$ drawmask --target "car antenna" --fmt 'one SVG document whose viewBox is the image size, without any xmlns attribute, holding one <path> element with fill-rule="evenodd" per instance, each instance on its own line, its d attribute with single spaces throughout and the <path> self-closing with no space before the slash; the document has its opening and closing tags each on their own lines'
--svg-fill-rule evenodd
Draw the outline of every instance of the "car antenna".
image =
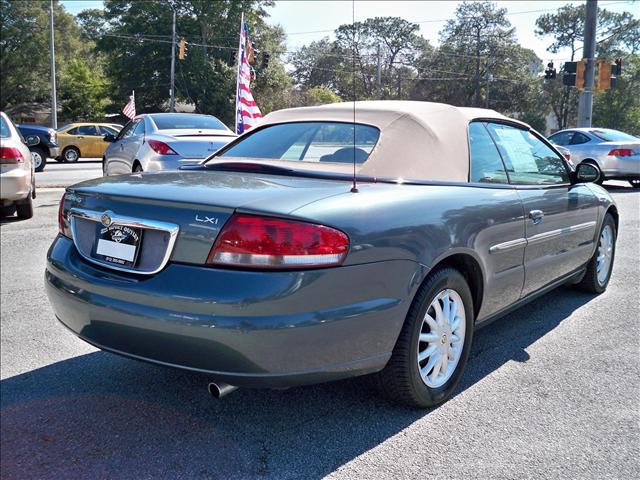
<svg viewBox="0 0 640 480">
<path fill-rule="evenodd" d="M 352 151 L 353 155 L 353 181 L 351 190 L 351 193 L 358 193 L 358 190 L 356 180 L 356 81 L 355 66 L 356 62 L 355 57 L 355 0 L 352 0 L 352 67 L 353 97 L 353 147 Z"/>
</svg>

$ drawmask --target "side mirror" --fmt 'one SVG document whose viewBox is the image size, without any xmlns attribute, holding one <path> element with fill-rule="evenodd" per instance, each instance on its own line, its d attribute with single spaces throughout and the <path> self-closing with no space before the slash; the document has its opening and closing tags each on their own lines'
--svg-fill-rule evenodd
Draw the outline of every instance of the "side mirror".
<svg viewBox="0 0 640 480">
<path fill-rule="evenodd" d="M 40 139 L 38 136 L 34 135 L 28 135 L 26 139 L 26 145 L 30 147 L 33 146 L 38 145 L 36 144 L 40 143 Z"/>
<path fill-rule="evenodd" d="M 576 180 L 579 182 L 597 182 L 600 177 L 600 172 L 598 168 L 593 165 L 586 163 L 582 163 L 577 166 L 575 173 Z"/>
<path fill-rule="evenodd" d="M 110 143 L 115 142 L 116 138 L 114 135 L 110 134 L 106 134 L 103 138 L 104 141 Z"/>
</svg>

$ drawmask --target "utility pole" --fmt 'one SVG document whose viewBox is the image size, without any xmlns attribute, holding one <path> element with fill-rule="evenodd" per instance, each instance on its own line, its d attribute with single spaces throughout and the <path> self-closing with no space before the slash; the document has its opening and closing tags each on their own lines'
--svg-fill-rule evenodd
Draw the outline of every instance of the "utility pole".
<svg viewBox="0 0 640 480">
<path fill-rule="evenodd" d="M 381 51 L 380 44 L 378 44 L 377 47 L 377 59 L 376 82 L 376 91 L 377 99 L 380 100 L 381 98 Z"/>
<path fill-rule="evenodd" d="M 596 32 L 597 24 L 597 0 L 587 0 L 584 36 L 583 56 L 587 61 L 584 79 L 585 79 L 584 90 L 580 94 L 578 112 L 578 127 L 591 127 L 592 123 L 593 91 L 595 67 Z"/>
<path fill-rule="evenodd" d="M 493 80 L 493 75 L 489 73 L 487 74 L 486 87 L 486 103 L 485 108 L 489 109 L 490 101 L 490 84 Z"/>
<path fill-rule="evenodd" d="M 53 0 L 50 0 L 50 24 L 51 28 L 50 33 L 50 50 L 51 72 L 51 125 L 53 129 L 57 129 L 57 110 L 56 87 L 55 53 L 54 42 L 54 23 Z"/>
<path fill-rule="evenodd" d="M 480 28 L 478 25 L 476 35 L 476 65 L 475 84 L 476 82 L 475 89 L 475 106 L 478 107 L 480 106 L 480 46 Z"/>
<path fill-rule="evenodd" d="M 172 34 L 171 51 L 171 63 L 170 86 L 170 98 L 169 111 L 174 113 L 175 109 L 175 58 L 176 36 L 176 10 L 173 8 Z"/>
</svg>

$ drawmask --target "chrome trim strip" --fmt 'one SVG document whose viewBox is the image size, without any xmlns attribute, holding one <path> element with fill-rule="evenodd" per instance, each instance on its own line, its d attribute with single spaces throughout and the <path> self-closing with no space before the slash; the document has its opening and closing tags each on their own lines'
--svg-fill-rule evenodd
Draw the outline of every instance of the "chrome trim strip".
<svg viewBox="0 0 640 480">
<path fill-rule="evenodd" d="M 596 221 L 592 221 L 559 229 L 549 231 L 534 235 L 528 239 L 528 244 L 534 244 L 539 243 L 564 235 L 592 228 L 596 226 Z"/>
<path fill-rule="evenodd" d="M 496 253 L 501 253 L 515 249 L 523 247 L 527 245 L 527 240 L 523 238 L 519 238 L 514 240 L 513 240 L 494 245 L 489 248 L 489 253 L 493 254 Z"/>
<path fill-rule="evenodd" d="M 573 233 L 584 230 L 590 229 L 596 226 L 596 221 L 592 221 L 563 228 L 537 234 L 527 239 L 521 238 L 512 240 L 491 246 L 489 249 L 490 254 L 501 253 L 532 244 L 540 243 L 562 235 Z"/>
<path fill-rule="evenodd" d="M 82 257 L 91 262 L 114 270 L 145 275 L 151 275 L 159 272 L 166 266 L 172 253 L 173 249 L 179 230 L 179 226 L 175 224 L 171 223 L 125 216 L 116 214 L 110 211 L 104 212 L 100 212 L 78 208 L 71 208 L 68 214 L 70 221 L 74 245 Z M 169 240 L 165 254 L 158 268 L 152 271 L 144 270 L 137 270 L 134 268 L 122 267 L 98 260 L 84 254 L 76 242 L 75 217 L 87 219 L 101 224 L 101 217 L 104 213 L 108 213 L 111 218 L 113 223 L 130 227 L 163 231 L 169 233 Z"/>
</svg>

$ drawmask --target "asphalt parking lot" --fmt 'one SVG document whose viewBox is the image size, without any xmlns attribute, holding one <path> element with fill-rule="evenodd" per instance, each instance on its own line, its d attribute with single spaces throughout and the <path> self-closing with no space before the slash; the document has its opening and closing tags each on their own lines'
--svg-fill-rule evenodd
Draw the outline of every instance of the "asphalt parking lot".
<svg viewBox="0 0 640 480">
<path fill-rule="evenodd" d="M 145 364 L 101 352 L 77 339 L 54 319 L 42 285 L 46 251 L 57 231 L 57 208 L 62 188 L 40 188 L 33 220 L 4 220 L 1 228 L 1 383 L 1 478 L 8 479 L 65 478 L 155 479 L 162 478 L 415 478 L 621 478 L 640 478 L 640 193 L 621 183 L 608 186 L 620 209 L 621 224 L 613 276 L 608 291 L 598 297 L 562 287 L 476 333 L 470 363 L 454 398 L 438 408 L 422 411 L 396 407 L 379 398 L 369 378 L 278 391 L 241 389 L 218 401 L 210 397 L 206 389 L 207 377 Z M 52 165 L 56 176 L 47 185 L 66 185 L 77 172 Z"/>
</svg>

